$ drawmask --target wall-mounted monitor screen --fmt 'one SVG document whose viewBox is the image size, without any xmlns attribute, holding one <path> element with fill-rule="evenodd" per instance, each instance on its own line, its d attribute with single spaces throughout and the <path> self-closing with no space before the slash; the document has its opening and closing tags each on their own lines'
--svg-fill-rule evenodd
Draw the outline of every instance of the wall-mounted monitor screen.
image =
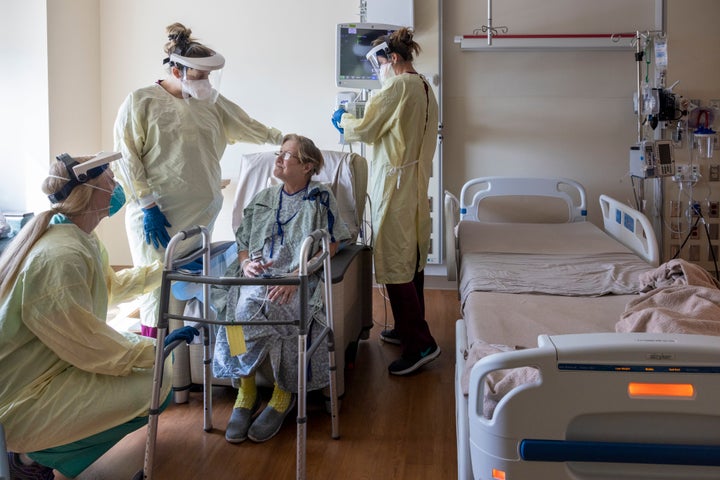
<svg viewBox="0 0 720 480">
<path fill-rule="evenodd" d="M 360 23 L 343 23 L 337 25 L 336 44 L 336 85 L 343 88 L 372 89 L 380 88 L 380 83 L 365 56 L 373 47 L 372 43 L 379 37 L 388 35 L 400 27 L 386 24 Z"/>
</svg>

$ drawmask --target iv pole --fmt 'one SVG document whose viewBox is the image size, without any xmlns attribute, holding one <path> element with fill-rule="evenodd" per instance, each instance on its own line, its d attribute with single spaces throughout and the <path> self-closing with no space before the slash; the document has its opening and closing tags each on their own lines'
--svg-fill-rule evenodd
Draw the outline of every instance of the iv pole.
<svg viewBox="0 0 720 480">
<path fill-rule="evenodd" d="M 360 7 L 359 5 L 360 13 L 360 23 L 367 23 L 367 0 L 360 0 Z M 361 89 L 359 95 L 359 99 L 363 106 L 367 102 L 369 94 L 369 89 Z M 366 146 L 364 142 L 360 142 L 360 154 L 362 157 L 366 157 Z"/>
</svg>

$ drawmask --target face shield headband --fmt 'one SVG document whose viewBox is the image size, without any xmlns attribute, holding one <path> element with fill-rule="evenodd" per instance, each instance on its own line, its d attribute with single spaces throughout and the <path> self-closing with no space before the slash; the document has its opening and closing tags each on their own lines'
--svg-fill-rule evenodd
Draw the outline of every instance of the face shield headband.
<svg viewBox="0 0 720 480">
<path fill-rule="evenodd" d="M 210 71 L 219 70 L 223 68 L 225 64 L 225 59 L 220 53 L 214 53 L 213 55 L 205 57 L 186 57 L 176 53 L 172 53 L 166 61 L 175 66 L 180 65 L 189 68 L 205 71 Z"/>
<path fill-rule="evenodd" d="M 110 162 L 121 158 L 123 156 L 118 152 L 101 152 L 91 159 L 81 163 L 76 161 L 73 157 L 66 153 L 57 156 L 56 159 L 64 164 L 70 179 L 60 190 L 47 196 L 53 204 L 65 201 L 75 187 L 98 177 L 106 170 Z"/>
</svg>

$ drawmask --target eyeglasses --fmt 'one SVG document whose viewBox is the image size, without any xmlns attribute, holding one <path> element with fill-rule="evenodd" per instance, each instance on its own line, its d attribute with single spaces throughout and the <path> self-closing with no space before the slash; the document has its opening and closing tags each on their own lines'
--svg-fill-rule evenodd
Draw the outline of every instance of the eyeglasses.
<svg viewBox="0 0 720 480">
<path fill-rule="evenodd" d="M 300 162 L 300 158 L 296 155 L 291 152 L 287 151 L 277 151 L 279 152 L 275 152 L 276 157 L 281 157 L 284 161 L 288 161 L 291 158 L 296 158 Z"/>
</svg>

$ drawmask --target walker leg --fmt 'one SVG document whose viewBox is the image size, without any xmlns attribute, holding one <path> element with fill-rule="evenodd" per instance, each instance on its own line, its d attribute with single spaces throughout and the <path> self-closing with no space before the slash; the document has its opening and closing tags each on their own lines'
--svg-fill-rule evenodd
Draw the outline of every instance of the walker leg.
<svg viewBox="0 0 720 480">
<path fill-rule="evenodd" d="M 210 347 L 209 330 L 207 324 L 203 324 L 201 329 L 203 344 L 203 364 L 204 368 L 203 373 L 203 389 L 204 411 L 204 430 L 209 432 L 213 429 L 212 420 L 212 376 L 211 369 L 212 359 Z"/>
<path fill-rule="evenodd" d="M 306 352 L 307 354 L 307 334 L 300 334 L 298 337 L 298 382 L 297 415 L 297 433 L 296 446 L 297 450 L 296 459 L 296 480 L 305 480 L 306 476 L 306 450 L 307 428 L 306 403 L 307 373 Z"/>
<path fill-rule="evenodd" d="M 143 478 L 149 480 L 152 478 L 152 474 L 156 442 L 158 426 L 158 419 L 160 412 L 160 393 L 162 386 L 162 382 L 164 367 L 164 349 L 161 347 L 164 343 L 165 338 L 167 334 L 167 326 L 158 327 L 157 336 L 156 358 L 153 373 L 153 378 L 152 393 L 148 419 L 148 425 L 143 473 Z"/>
<path fill-rule="evenodd" d="M 328 345 L 329 369 L 329 383 L 331 426 L 332 428 L 331 435 L 333 439 L 337 439 L 340 437 L 339 430 L 338 405 L 337 384 L 337 369 L 336 365 L 334 332 L 331 328 L 328 333 L 327 341 Z"/>
</svg>

